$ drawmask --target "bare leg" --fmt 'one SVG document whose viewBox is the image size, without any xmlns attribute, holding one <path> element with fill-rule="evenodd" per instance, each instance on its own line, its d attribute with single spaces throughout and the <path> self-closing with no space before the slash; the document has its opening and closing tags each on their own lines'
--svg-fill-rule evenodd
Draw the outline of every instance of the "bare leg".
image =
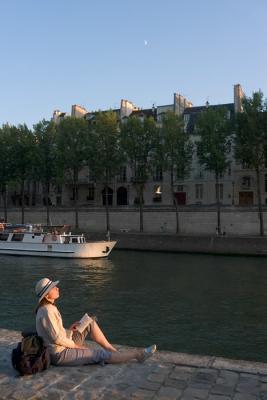
<svg viewBox="0 0 267 400">
<path fill-rule="evenodd" d="M 105 349 L 113 352 L 117 352 L 117 351 L 108 341 L 100 328 L 96 322 L 94 321 L 91 325 L 91 330 L 90 335 L 92 340 L 93 340 Z"/>
<path fill-rule="evenodd" d="M 111 364 L 127 362 L 128 361 L 135 359 L 139 361 L 142 359 L 144 352 L 144 350 L 130 350 L 128 351 L 118 352 L 112 353 L 111 357 L 107 362 Z"/>
</svg>

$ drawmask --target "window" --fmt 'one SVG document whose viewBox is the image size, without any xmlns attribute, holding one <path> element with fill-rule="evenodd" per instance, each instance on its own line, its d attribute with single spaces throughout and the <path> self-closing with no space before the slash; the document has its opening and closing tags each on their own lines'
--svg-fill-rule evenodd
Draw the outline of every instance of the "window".
<svg viewBox="0 0 267 400">
<path fill-rule="evenodd" d="M 137 165 L 136 178 L 141 180 L 145 179 L 145 166 L 143 164 L 139 164 Z"/>
<path fill-rule="evenodd" d="M 0 233 L 0 241 L 7 241 L 9 234 L 7 233 Z"/>
<path fill-rule="evenodd" d="M 163 177 L 162 173 L 162 169 L 161 167 L 157 167 L 153 176 L 153 180 L 156 181 L 162 181 Z"/>
<path fill-rule="evenodd" d="M 243 161 L 241 165 L 242 165 L 242 169 L 249 169 L 249 164 L 247 162 Z"/>
<path fill-rule="evenodd" d="M 14 241 L 22 241 L 24 236 L 25 235 L 20 233 L 17 233 L 13 234 L 13 235 L 11 240 Z"/>
<path fill-rule="evenodd" d="M 183 180 L 185 175 L 185 172 L 183 168 L 177 168 L 177 180 Z"/>
<path fill-rule="evenodd" d="M 203 177 L 203 171 L 204 170 L 200 169 L 197 171 L 196 178 L 198 178 L 202 179 Z"/>
<path fill-rule="evenodd" d="M 220 200 L 224 199 L 223 198 L 223 184 L 215 184 L 215 187 L 216 199 L 218 198 Z"/>
<path fill-rule="evenodd" d="M 251 177 L 246 176 L 242 178 L 242 183 L 241 183 L 243 188 L 250 188 L 251 186 Z"/>
<path fill-rule="evenodd" d="M 189 114 L 184 114 L 184 122 L 187 124 L 189 122 L 190 116 Z"/>
<path fill-rule="evenodd" d="M 157 185 L 154 187 L 153 202 L 160 202 L 162 201 L 162 197 L 161 186 Z"/>
<path fill-rule="evenodd" d="M 62 194 L 62 185 L 57 185 L 56 189 L 56 193 L 58 194 Z"/>
<path fill-rule="evenodd" d="M 127 180 L 127 173 L 126 166 L 124 166 L 120 167 L 120 168 L 118 180 L 121 182 L 126 182 Z"/>
<path fill-rule="evenodd" d="M 203 198 L 203 184 L 196 184 L 195 187 L 195 198 L 198 200 L 202 200 Z"/>
<path fill-rule="evenodd" d="M 88 201 L 92 200 L 91 201 L 95 199 L 95 189 L 94 185 L 90 184 L 89 183 L 88 190 L 88 194 L 87 199 Z"/>
</svg>

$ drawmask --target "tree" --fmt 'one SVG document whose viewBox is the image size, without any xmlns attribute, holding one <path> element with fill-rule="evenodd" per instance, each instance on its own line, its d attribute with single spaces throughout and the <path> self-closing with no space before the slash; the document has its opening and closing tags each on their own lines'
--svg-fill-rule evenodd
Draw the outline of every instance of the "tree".
<svg viewBox="0 0 267 400">
<path fill-rule="evenodd" d="M 122 147 L 129 162 L 132 172 L 132 181 L 137 193 L 140 215 L 140 232 L 143 232 L 143 208 L 144 196 L 143 196 L 145 184 L 147 181 L 149 175 L 152 171 L 154 164 L 154 158 L 156 146 L 156 142 L 158 137 L 156 124 L 154 119 L 151 117 L 146 118 L 142 121 L 134 116 L 129 118 L 127 122 L 123 123 L 121 129 L 122 143 Z"/>
<path fill-rule="evenodd" d="M 30 181 L 34 175 L 34 138 L 31 130 L 27 126 L 26 124 L 19 124 L 17 127 L 13 126 L 11 128 L 11 137 L 13 150 L 12 155 L 14 166 L 14 170 L 16 178 L 15 181 L 20 184 L 20 190 L 21 212 L 21 223 L 24 224 L 25 204 L 25 185 L 26 181 Z"/>
<path fill-rule="evenodd" d="M 10 126 L 6 124 L 0 128 L 0 149 L 1 153 L 0 162 L 0 189 L 4 204 L 4 219 L 7 223 L 7 190 L 9 182 L 15 177 L 14 170 L 14 165 L 12 155 L 13 148 L 12 145 L 12 139 L 11 130 Z"/>
<path fill-rule="evenodd" d="M 77 203 L 78 197 L 78 176 L 80 172 L 86 164 L 88 143 L 88 122 L 84 119 L 80 118 L 66 117 L 57 127 L 56 141 L 57 145 L 57 162 L 59 170 L 59 177 L 61 174 L 61 179 L 64 180 L 70 178 L 73 188 L 73 196 L 75 212 L 75 227 L 79 228 L 78 213 L 78 207 Z"/>
<path fill-rule="evenodd" d="M 237 114 L 236 119 L 235 142 L 235 153 L 236 159 L 243 163 L 245 163 L 256 172 L 257 195 L 260 227 L 260 235 L 264 236 L 264 227 L 262 205 L 261 195 L 260 176 L 261 171 L 265 168 L 265 165 L 267 153 L 267 99 L 264 103 L 263 93 L 260 91 L 252 93 L 252 97 L 245 97 L 243 100 L 243 112 Z"/>
<path fill-rule="evenodd" d="M 35 166 L 36 178 L 42 183 L 45 196 L 45 201 L 47 213 L 47 226 L 50 222 L 50 200 L 49 196 L 51 184 L 57 177 L 56 158 L 56 131 L 54 123 L 50 121 L 42 120 L 33 127 L 34 131 L 35 141 Z"/>
<path fill-rule="evenodd" d="M 193 145 L 189 138 L 189 135 L 185 132 L 183 118 L 172 112 L 167 112 L 162 121 L 161 134 L 161 138 L 158 142 L 159 165 L 161 165 L 165 171 L 170 171 L 171 187 L 171 193 L 176 212 L 176 233 L 179 233 L 179 220 L 178 205 L 174 190 L 175 171 L 183 180 L 190 170 L 193 150 Z"/>
<path fill-rule="evenodd" d="M 88 163 L 90 172 L 95 178 L 95 179 L 103 184 L 105 193 L 104 197 L 104 201 L 106 212 L 106 226 L 108 237 L 110 233 L 109 205 L 108 196 L 108 188 L 111 181 L 118 173 L 123 161 L 123 156 L 120 147 L 120 136 L 116 113 L 112 111 L 107 112 L 98 112 L 96 115 L 96 124 L 91 126 L 90 139 L 90 145 Z"/>
<path fill-rule="evenodd" d="M 32 132 L 27 126 L 26 124 L 20 124 L 17 126 L 12 126 L 11 129 L 12 144 L 13 150 L 12 156 L 14 167 L 15 177 L 15 182 L 20 185 L 20 193 L 21 215 L 21 223 L 24 224 L 25 204 L 25 186 L 26 182 L 31 180 L 33 173 L 34 146 L 34 142 Z"/>
<path fill-rule="evenodd" d="M 197 143 L 197 153 L 200 164 L 202 164 L 206 170 L 214 173 L 216 185 L 215 184 L 217 212 L 217 231 L 220 236 L 221 233 L 220 199 L 219 181 L 220 177 L 224 174 L 229 165 L 229 155 L 231 151 L 232 133 L 232 122 L 228 115 L 228 110 L 222 107 L 220 108 L 213 108 L 209 107 L 199 115 L 196 126 L 199 137 L 199 141 Z"/>
</svg>

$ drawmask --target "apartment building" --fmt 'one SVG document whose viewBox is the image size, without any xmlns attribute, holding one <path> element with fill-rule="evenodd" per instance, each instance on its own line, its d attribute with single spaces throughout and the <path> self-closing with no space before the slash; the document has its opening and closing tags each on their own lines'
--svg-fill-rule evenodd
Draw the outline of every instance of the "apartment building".
<svg viewBox="0 0 267 400">
<path fill-rule="evenodd" d="M 216 190 L 218 190 L 221 204 L 226 206 L 245 205 L 255 205 L 257 202 L 255 173 L 244 165 L 236 163 L 233 152 L 229 157 L 230 165 L 224 176 L 220 177 L 219 187 L 216 188 L 214 174 L 204 169 L 199 162 L 195 151 L 194 152 L 190 174 L 185 178 L 175 177 L 174 188 L 178 204 L 182 206 L 207 206 L 216 204 Z M 168 111 L 172 111 L 184 118 L 185 128 L 192 141 L 196 141 L 195 125 L 198 115 L 208 107 L 214 108 L 223 107 L 227 109 L 230 117 L 235 113 L 242 111 L 242 99 L 244 95 L 241 85 L 237 84 L 233 89 L 233 102 L 225 104 L 195 106 L 188 100 L 178 93 L 174 93 L 173 102 L 169 104 L 145 109 L 138 107 L 129 100 L 121 99 L 120 108 L 112 110 L 117 114 L 118 121 L 126 122 L 132 115 L 142 119 L 149 116 L 154 118 L 160 126 L 164 114 Z M 121 167 L 119 174 L 110 184 L 108 190 L 108 203 L 113 206 L 131 206 L 137 204 L 138 200 L 134 186 L 131 181 L 132 175 L 129 164 Z M 173 204 L 171 189 L 170 174 L 159 169 L 155 171 L 145 185 L 144 200 L 144 206 L 168 206 Z M 94 181 L 88 169 L 84 167 L 79 176 L 78 202 L 80 206 L 100 206 L 105 204 L 104 186 Z M 74 202 L 73 195 L 73 190 L 71 182 L 66 181 L 64 185 L 57 186 L 51 189 L 49 200 L 50 204 L 56 206 L 72 206 Z M 89 124 L 94 124 L 97 112 L 88 110 L 78 105 L 73 105 L 70 114 L 58 110 L 54 111 L 52 119 L 57 125 L 68 115 L 79 118 L 85 118 Z M 45 200 L 42 194 L 42 187 L 37 181 L 28 185 L 26 193 L 26 205 L 44 205 Z M 262 202 L 267 205 L 267 167 L 261 177 Z M 11 205 L 19 205 L 20 201 L 19 192 L 9 192 L 9 201 Z"/>
</svg>

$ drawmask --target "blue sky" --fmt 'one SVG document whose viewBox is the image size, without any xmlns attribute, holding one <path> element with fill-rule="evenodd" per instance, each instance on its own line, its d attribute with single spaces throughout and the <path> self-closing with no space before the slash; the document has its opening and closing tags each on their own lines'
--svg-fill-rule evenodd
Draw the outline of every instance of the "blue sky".
<svg viewBox="0 0 267 400">
<path fill-rule="evenodd" d="M 240 83 L 248 96 L 260 88 L 267 98 L 267 0 L 193 0 L 189 1 L 173 0 L 138 0 L 134 1 L 124 0 L 0 0 L 0 45 L 1 63 L 0 86 L 0 124 L 7 122 L 14 124 L 26 123 L 30 126 L 43 118 L 50 119 L 54 109 L 70 112 L 71 104 L 80 104 L 89 110 L 106 109 L 119 107 L 121 98 L 127 99 L 144 108 L 173 103 L 173 92 L 179 92 L 197 105 L 203 105 L 207 100 L 212 104 L 233 102 L 233 84 Z"/>
</svg>

